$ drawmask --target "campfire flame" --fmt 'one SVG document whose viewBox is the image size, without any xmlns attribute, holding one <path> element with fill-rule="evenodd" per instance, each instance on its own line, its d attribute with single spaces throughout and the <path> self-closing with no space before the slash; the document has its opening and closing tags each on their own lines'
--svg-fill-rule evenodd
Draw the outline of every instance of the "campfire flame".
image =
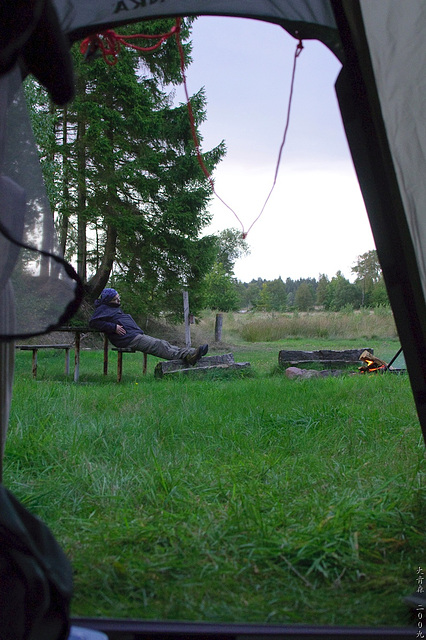
<svg viewBox="0 0 426 640">
<path fill-rule="evenodd" d="M 359 359 L 366 364 L 360 367 L 359 368 L 359 372 L 363 374 L 377 372 L 381 371 L 385 371 L 389 369 L 387 363 L 377 358 L 367 351 L 364 351 L 361 355 Z"/>
<path fill-rule="evenodd" d="M 365 360 L 366 365 L 359 368 L 360 373 L 369 373 L 376 372 L 382 370 L 386 370 L 386 365 L 382 365 L 380 366 L 376 365 L 373 361 L 369 360 Z"/>
</svg>

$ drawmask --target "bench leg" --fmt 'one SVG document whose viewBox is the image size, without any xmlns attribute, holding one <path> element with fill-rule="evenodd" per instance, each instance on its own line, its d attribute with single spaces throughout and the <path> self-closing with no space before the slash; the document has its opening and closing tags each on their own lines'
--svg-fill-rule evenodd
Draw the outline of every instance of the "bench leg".
<svg viewBox="0 0 426 640">
<path fill-rule="evenodd" d="M 108 375 L 108 348 L 109 344 L 108 343 L 108 339 L 106 335 L 104 335 L 104 356 L 103 371 L 104 375 Z"/>
<path fill-rule="evenodd" d="M 37 374 L 37 349 L 33 349 L 32 352 L 32 374 L 33 378 L 36 378 Z"/>
<path fill-rule="evenodd" d="M 145 353 L 143 353 L 143 375 L 146 375 L 147 371 L 147 354 Z"/>
<path fill-rule="evenodd" d="M 80 333 L 76 331 L 75 338 L 75 359 L 74 378 L 74 382 L 78 382 L 79 376 L 80 354 Z"/>
<path fill-rule="evenodd" d="M 70 358 L 69 349 L 65 349 L 65 375 L 69 375 L 70 371 Z"/>
<path fill-rule="evenodd" d="M 117 357 L 117 382 L 120 382 L 122 377 L 122 359 L 123 353 L 119 351 L 118 350 Z"/>
</svg>

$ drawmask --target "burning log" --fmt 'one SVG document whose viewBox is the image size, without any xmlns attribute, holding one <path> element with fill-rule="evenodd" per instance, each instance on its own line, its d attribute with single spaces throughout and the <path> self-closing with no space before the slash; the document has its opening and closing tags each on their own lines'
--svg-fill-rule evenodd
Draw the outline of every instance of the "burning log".
<svg viewBox="0 0 426 640">
<path fill-rule="evenodd" d="M 366 364 L 358 368 L 361 373 L 367 373 L 379 371 L 385 371 L 392 368 L 384 361 L 378 358 L 366 350 L 360 355 L 359 359 Z"/>
</svg>

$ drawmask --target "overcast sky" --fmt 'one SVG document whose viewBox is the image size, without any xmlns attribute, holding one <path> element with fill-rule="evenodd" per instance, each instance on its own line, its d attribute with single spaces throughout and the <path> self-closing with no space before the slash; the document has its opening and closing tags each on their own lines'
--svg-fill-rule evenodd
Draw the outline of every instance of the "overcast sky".
<svg viewBox="0 0 426 640">
<path fill-rule="evenodd" d="M 324 45 L 316 41 L 304 41 L 304 49 L 298 59 L 290 123 L 275 189 L 262 215 L 246 237 L 252 253 L 236 263 L 235 275 L 241 280 L 285 278 L 316 277 L 323 273 L 331 278 L 340 269 L 348 279 L 353 279 L 351 268 L 359 255 L 375 248 L 374 242 L 344 133 L 334 89 L 334 84 L 340 69 L 340 63 Z M 205 86 L 207 101 L 207 122 L 202 125 L 202 150 L 209 150 L 224 139 L 228 153 L 214 173 L 216 193 L 236 212 L 246 231 L 260 212 L 273 183 L 276 165 L 285 125 L 296 40 L 278 26 L 253 20 L 234 18 L 202 17 L 195 22 L 193 30 L 193 63 L 186 72 L 189 95 Z M 216 197 L 210 206 L 214 217 L 208 233 L 231 227 L 242 229 L 237 219 Z M 183 90 L 176 98 L 184 102 Z"/>
</svg>

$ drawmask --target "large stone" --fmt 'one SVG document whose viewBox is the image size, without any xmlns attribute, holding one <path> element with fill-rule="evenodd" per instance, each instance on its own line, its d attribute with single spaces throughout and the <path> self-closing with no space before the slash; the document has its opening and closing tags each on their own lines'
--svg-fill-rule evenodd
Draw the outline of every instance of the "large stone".
<svg viewBox="0 0 426 640">
<path fill-rule="evenodd" d="M 303 369 L 296 367 L 288 367 L 285 372 L 286 377 L 293 379 L 297 378 L 306 379 L 312 378 L 335 377 L 342 375 L 343 372 L 340 370 L 324 370 L 320 371 L 314 370 Z"/>
<path fill-rule="evenodd" d="M 320 372 L 315 370 L 311 370 L 303 369 L 293 366 L 287 368 L 285 372 L 286 377 L 291 379 L 298 378 L 304 378 L 319 377 Z"/>
</svg>

